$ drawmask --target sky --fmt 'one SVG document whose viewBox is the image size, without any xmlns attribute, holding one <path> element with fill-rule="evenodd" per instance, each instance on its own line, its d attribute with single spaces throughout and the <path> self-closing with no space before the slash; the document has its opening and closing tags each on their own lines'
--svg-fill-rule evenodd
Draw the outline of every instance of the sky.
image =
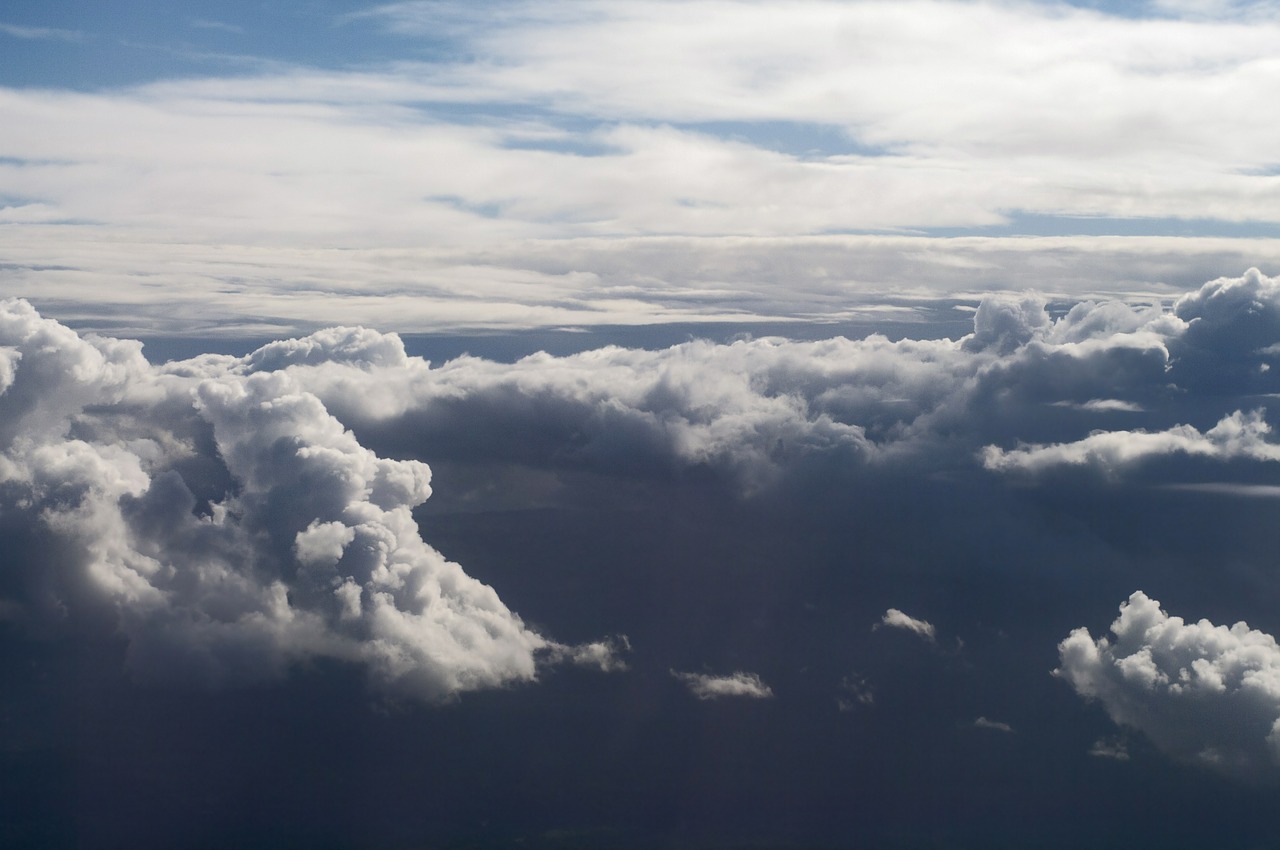
<svg viewBox="0 0 1280 850">
<path fill-rule="evenodd" d="M 1274 403 L 1280 384 L 1280 135 L 1271 113 L 1279 76 L 1280 6 L 1267 2 L 1060 2 L 665 0 L 368 3 L 308 0 L 13 2 L 0 12 L 0 845 L 18 848 L 704 848 L 1272 846 L 1280 769 L 1280 536 Z"/>
</svg>

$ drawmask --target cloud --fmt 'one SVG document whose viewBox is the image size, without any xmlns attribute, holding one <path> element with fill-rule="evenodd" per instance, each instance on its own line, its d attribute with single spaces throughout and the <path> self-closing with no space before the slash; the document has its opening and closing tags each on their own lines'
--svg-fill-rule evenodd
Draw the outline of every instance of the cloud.
<svg viewBox="0 0 1280 850">
<path fill-rule="evenodd" d="M 1280 280 L 1268 277 L 1254 267 L 1238 278 L 1219 278 L 1178 299 L 1173 310 L 1188 327 L 1171 352 L 1183 383 L 1207 393 L 1266 391 L 1274 381 L 1268 374 L 1276 357 L 1274 346 L 1280 327 Z"/>
<path fill-rule="evenodd" d="M 620 635 L 615 638 L 575 645 L 552 643 L 549 648 L 549 658 L 556 663 L 567 661 L 577 666 L 593 669 L 606 673 L 624 671 L 628 669 L 628 665 L 623 656 L 631 651 L 631 644 L 626 635 Z"/>
<path fill-rule="evenodd" d="M 0 23 L 0 32 L 15 38 L 27 40 L 55 40 L 75 42 L 82 41 L 87 37 L 82 32 L 56 28 L 23 26 L 4 23 Z"/>
<path fill-rule="evenodd" d="M 974 728 L 991 730 L 1009 734 L 1015 733 L 1013 727 L 1004 722 L 991 720 L 983 716 L 980 716 L 974 720 L 972 724 Z"/>
<path fill-rule="evenodd" d="M 225 371 L 241 377 L 279 371 L 320 400 L 326 411 L 384 454 L 420 457 L 425 446 L 434 460 L 507 462 L 542 468 L 598 469 L 663 476 L 710 469 L 750 493 L 828 463 L 873 474 L 895 468 L 1034 473 L 1063 465 L 1095 467 L 1119 475 L 1154 457 L 1218 462 L 1269 462 L 1276 454 L 1262 411 L 1221 413 L 1230 398 L 1206 393 L 1193 378 L 1184 389 L 1180 362 L 1173 355 L 1191 325 L 1157 305 L 1084 300 L 1053 320 L 1038 299 L 994 296 L 981 300 L 971 334 L 957 340 L 868 337 L 801 341 L 770 337 L 720 344 L 699 340 L 655 350 L 607 347 L 559 357 L 540 353 L 507 364 L 466 356 L 438 365 L 407 355 L 400 337 L 361 328 L 333 328 L 265 346 L 243 358 L 203 358 L 164 367 L 174 375 L 215 377 Z M 1203 431 L 1172 418 L 1177 415 L 1222 417 Z"/>
<path fill-rule="evenodd" d="M 1272 430 L 1263 417 L 1262 409 L 1245 414 L 1237 410 L 1203 433 L 1185 424 L 1157 433 L 1134 431 L 1099 432 L 1074 443 L 1051 445 L 1030 445 L 1007 451 L 991 445 L 983 450 L 983 463 L 988 469 L 1005 472 L 1014 470 L 1036 472 L 1058 465 L 1089 466 L 1111 471 L 1138 463 L 1148 458 L 1176 454 L 1208 457 L 1223 460 L 1241 457 L 1272 462 L 1280 460 L 1280 446 L 1266 440 Z"/>
<path fill-rule="evenodd" d="M 911 632 L 931 643 L 935 641 L 935 629 L 933 625 L 926 621 L 912 617 L 895 608 L 889 608 L 875 628 L 882 626 L 892 628 L 903 629 Z"/>
<path fill-rule="evenodd" d="M 1059 646 L 1060 666 L 1054 673 L 1069 683 L 1082 698 L 1099 701 L 1114 722 L 1141 731 L 1166 753 L 1224 771 L 1247 774 L 1274 770 L 1280 755 L 1280 648 L 1272 636 L 1240 622 L 1229 627 L 1202 620 L 1191 624 L 1162 610 L 1158 602 L 1136 590 L 1120 608 L 1120 616 L 1111 624 L 1112 637 L 1093 638 L 1087 628 L 1077 628 Z"/>
<path fill-rule="evenodd" d="M 21 563 L 57 562 L 44 576 L 26 576 L 1 596 L 47 619 L 92 599 L 113 609 L 130 641 L 130 664 L 138 675 L 232 682 L 280 675 L 308 657 L 327 657 L 362 667 L 378 687 L 432 698 L 536 678 L 540 665 L 558 662 L 621 670 L 625 641 L 564 645 L 528 626 L 494 594 L 422 540 L 412 513 L 431 493 L 428 463 L 512 469 L 507 504 L 556 492 L 558 476 L 582 472 L 622 479 L 711 481 L 744 499 L 819 482 L 875 490 L 917 480 L 999 481 L 999 474 L 1086 465 L 1117 477 L 1135 474 L 1145 460 L 1163 458 L 1162 488 L 1270 493 L 1228 474 L 1280 458 L 1262 411 L 1241 412 L 1240 398 L 1207 390 L 1176 355 L 1199 322 L 1253 327 L 1255 313 L 1236 309 L 1239 290 L 1272 299 L 1270 279 L 1254 272 L 1200 288 L 1172 312 L 1157 305 L 1088 300 L 1053 312 L 1033 296 L 985 298 L 974 315 L 974 333 L 957 339 L 740 339 L 727 345 L 698 340 L 656 350 L 610 346 L 561 357 L 540 353 L 506 364 L 467 355 L 438 365 L 408 354 L 400 336 L 357 327 L 336 327 L 265 345 L 243 357 L 208 355 L 155 367 L 146 362 L 139 343 L 78 334 L 18 300 L 0 309 L 0 496 L 6 515 L 48 530 L 64 545 L 59 555 L 35 552 Z M 890 608 L 878 624 L 935 640 L 933 625 Z M 1263 357 L 1280 339 L 1280 325 L 1265 324 L 1234 357 Z M 1183 422 L 1221 419 L 1205 430 Z"/>
<path fill-rule="evenodd" d="M 243 34 L 244 31 L 242 27 L 237 25 L 215 20 L 195 18 L 189 20 L 189 25 L 195 29 L 213 30 L 237 34 Z"/>
<path fill-rule="evenodd" d="M 1125 762 L 1130 760 L 1127 743 L 1121 738 L 1110 739 L 1100 738 L 1091 745 L 1089 752 L 1091 756 Z"/>
<path fill-rule="evenodd" d="M 410 511 L 430 496 L 430 470 L 422 461 L 383 459 L 364 447 L 309 393 L 284 373 L 265 366 L 273 357 L 309 359 L 305 349 L 269 346 L 238 375 L 224 369 L 227 360 L 205 359 L 189 370 L 159 371 L 145 362 L 136 343 L 82 338 L 19 301 L 0 301 L 0 386 L 5 402 L 0 418 L 0 514 L 27 527 L 43 527 L 62 543 L 48 551 L 26 552 L 7 565 L 6 587 L 28 588 L 4 605 L 33 623 L 93 605 L 110 607 L 129 642 L 128 663 L 135 676 L 161 681 L 184 680 L 213 686 L 279 677 L 297 663 L 319 656 L 361 666 L 376 689 L 436 701 L 469 690 L 534 680 L 541 664 L 568 661 L 605 670 L 625 668 L 617 656 L 626 646 L 609 640 L 575 647 L 559 644 L 528 628 L 496 595 L 423 541 Z M 395 351 L 353 343 L 351 336 L 321 334 L 316 338 L 347 357 L 394 358 Z"/>
<path fill-rule="evenodd" d="M 839 684 L 842 695 L 837 697 L 837 706 L 840 712 L 847 712 L 855 710 L 860 706 L 872 706 L 875 702 L 875 691 L 866 678 L 856 675 L 844 676 Z"/>
<path fill-rule="evenodd" d="M 671 675 L 684 683 L 699 701 L 731 697 L 758 699 L 772 698 L 774 694 L 771 688 L 762 682 L 758 674 L 743 672 L 736 672 L 730 675 L 720 676 L 671 670 Z"/>
<path fill-rule="evenodd" d="M 436 62 L 410 55 L 418 39 L 388 39 L 386 61 L 330 70 L 265 62 L 269 72 L 168 80 L 122 89 L 78 91 L 31 87 L 0 90 L 0 183 L 4 189 L 6 293 L 91 309 L 100 330 L 122 315 L 141 329 L 248 328 L 296 333 L 339 321 L 408 329 L 639 323 L 699 318 L 829 317 L 865 294 L 1038 289 L 1047 293 L 1160 292 L 1278 257 L 1274 239 L 1206 239 L 1228 221 L 1247 226 L 1228 235 L 1274 236 L 1275 215 L 1269 194 L 1277 131 L 1266 119 L 1276 22 L 1134 20 L 1052 4 L 628 2 L 505 3 L 479 12 L 452 4 L 384 4 L 347 25 L 385 22 L 398 32 L 447 39 Z M 836 140 L 820 151 L 777 149 L 778 134 Z M 1033 242 L 996 236 L 1041 231 L 1062 236 Z M 156 274 L 169 284 L 160 298 L 147 284 Z"/>
</svg>

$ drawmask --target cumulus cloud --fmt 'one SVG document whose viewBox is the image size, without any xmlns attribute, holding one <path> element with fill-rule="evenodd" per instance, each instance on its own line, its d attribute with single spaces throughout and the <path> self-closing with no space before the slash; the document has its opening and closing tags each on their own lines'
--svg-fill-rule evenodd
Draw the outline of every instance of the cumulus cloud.
<svg viewBox="0 0 1280 850">
<path fill-rule="evenodd" d="M 931 643 L 935 641 L 935 629 L 933 625 L 925 620 L 914 618 L 895 608 L 889 608 L 875 628 L 886 627 L 906 630 L 911 632 Z"/>
<path fill-rule="evenodd" d="M 397 357 L 393 340 L 380 336 L 367 346 L 358 334 L 325 332 L 296 345 L 267 346 L 236 372 L 216 357 L 166 371 L 148 366 L 136 344 L 79 336 L 18 301 L 0 301 L 0 516 L 45 529 L 64 542 L 55 552 L 24 552 L 7 562 L 4 587 L 21 589 L 4 607 L 34 619 L 83 598 L 112 608 L 129 643 L 128 663 L 137 676 L 162 680 L 181 678 L 212 685 L 280 676 L 295 662 L 321 656 L 361 665 L 379 688 L 428 699 L 535 678 L 542 658 L 620 670 L 623 645 L 607 641 L 579 646 L 560 645 L 530 629 L 487 587 L 424 542 L 410 511 L 430 496 L 430 469 L 420 461 L 379 458 L 327 411 L 322 401 L 273 365 L 314 361 L 318 347 L 345 358 L 384 363 Z"/>
<path fill-rule="evenodd" d="M 1240 622 L 1229 627 L 1204 620 L 1192 623 L 1163 611 L 1157 601 L 1136 590 L 1120 608 L 1120 614 L 1111 626 L 1112 637 L 1094 638 L 1086 628 L 1075 629 L 1059 646 L 1060 666 L 1054 673 L 1069 683 L 1081 697 L 1099 702 L 1114 722 L 1138 730 L 1169 754 L 1228 772 L 1250 773 L 1274 769 L 1280 759 L 1280 647 L 1272 636 Z"/>
<path fill-rule="evenodd" d="M 980 716 L 974 720 L 972 724 L 974 728 L 996 731 L 1008 734 L 1012 734 L 1014 730 L 1010 724 L 1000 721 L 990 720 L 984 716 Z"/>
<path fill-rule="evenodd" d="M 1171 351 L 1182 384 L 1205 394 L 1266 392 L 1275 388 L 1275 376 L 1270 373 L 1277 356 L 1275 345 L 1280 324 L 1280 280 L 1264 275 L 1254 267 L 1238 278 L 1218 278 L 1177 299 L 1173 312 L 1188 326 Z"/>
<path fill-rule="evenodd" d="M 437 365 L 408 355 L 398 335 L 342 326 L 266 345 L 243 357 L 208 355 L 153 368 L 136 342 L 80 335 L 16 300 L 0 308 L 0 494 L 6 516 L 51 530 L 65 544 L 51 569 L 0 589 L 10 620 L 17 604 L 52 615 L 77 597 L 107 600 L 130 640 L 130 663 L 138 673 L 224 681 L 278 675 L 299 660 L 320 655 L 361 665 L 380 685 L 432 697 L 535 678 L 540 663 L 563 662 L 620 670 L 626 642 L 564 646 L 526 626 L 493 592 L 421 540 L 411 512 L 432 494 L 427 461 L 505 465 L 542 472 L 589 470 L 640 476 L 710 475 L 747 495 L 836 470 L 861 477 L 1031 472 L 1072 464 L 1126 475 L 1147 458 L 1193 459 L 1202 465 L 1269 463 L 1280 458 L 1262 411 L 1202 385 L 1189 335 L 1249 330 L 1232 355 L 1253 362 L 1272 357 L 1280 338 L 1275 282 L 1252 270 L 1239 279 L 1213 281 L 1166 310 L 1157 304 L 1084 301 L 1062 312 L 1033 297 L 985 299 L 974 317 L 974 333 L 959 339 L 743 339 L 726 345 L 697 340 L 658 350 L 607 347 L 563 357 L 536 354 L 508 364 L 467 356 Z M 1215 477 L 1179 480 L 1175 468 L 1160 484 L 1202 490 L 1265 486 Z M 878 624 L 935 640 L 933 625 L 890 608 Z M 1249 389 L 1280 390 L 1278 371 L 1261 371 Z M 1209 413 L 1221 420 L 1205 430 L 1183 423 Z"/>
<path fill-rule="evenodd" d="M 1204 433 L 1188 425 L 1182 425 L 1160 432 L 1129 431 L 1099 432 L 1072 443 L 1049 445 L 1032 445 L 1006 451 L 994 446 L 984 447 L 982 462 L 988 469 L 999 471 L 1021 470 L 1033 472 L 1060 465 L 1091 466 L 1110 472 L 1155 456 L 1181 454 L 1225 460 L 1239 457 L 1271 462 L 1280 460 L 1280 446 L 1267 440 L 1272 430 L 1264 418 L 1264 411 L 1260 409 L 1246 414 L 1237 410 Z"/>
<path fill-rule="evenodd" d="M 772 698 L 774 694 L 771 688 L 762 682 L 758 674 L 738 671 L 730 675 L 719 676 L 671 670 L 671 674 L 686 685 L 694 696 L 700 700 L 707 700 L 731 697 L 758 699 Z"/>
</svg>

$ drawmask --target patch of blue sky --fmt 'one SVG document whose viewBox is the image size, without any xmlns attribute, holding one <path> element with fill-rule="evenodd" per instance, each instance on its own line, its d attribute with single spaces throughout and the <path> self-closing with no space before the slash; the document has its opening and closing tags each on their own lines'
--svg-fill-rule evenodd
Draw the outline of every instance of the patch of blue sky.
<svg viewBox="0 0 1280 850">
<path fill-rule="evenodd" d="M 195 0 L 174 0 L 161 4 L 146 4 L 131 0 L 73 0 L 51 3 L 34 0 L 10 0 L 0 7 L 0 22 L 10 29 L 0 31 L 0 85 L 23 87 L 56 87 L 87 90 L 124 86 L 209 72 L 210 65 L 221 65 L 218 71 L 253 70 L 263 62 L 282 62 L 325 68 L 338 68 L 405 58 L 403 40 L 389 40 L 383 29 L 344 17 L 369 5 L 358 0 L 314 0 L 268 3 L 257 0 L 225 0 L 215 5 Z M 451 55 L 451 47 L 442 40 L 419 38 L 420 58 Z M 77 34 L 76 38 L 62 37 L 63 32 Z"/>
<path fill-rule="evenodd" d="M 1275 12 L 1273 0 L 1221 0 L 1206 2 L 1197 2 L 1193 0 L 1041 0 L 1042 5 L 1062 5 L 1097 11 L 1111 16 L 1136 20 L 1151 19 L 1173 19 L 1189 17 L 1221 18 L 1246 17 L 1259 12 Z"/>
<path fill-rule="evenodd" d="M 498 219 L 502 214 L 502 206 L 497 203 L 477 203 L 455 195 L 433 195 L 423 198 L 427 202 L 439 204 L 480 217 L 490 219 Z"/>
<path fill-rule="evenodd" d="M 835 125 L 812 122 L 774 120 L 770 121 L 712 121 L 675 124 L 677 128 L 748 144 L 755 147 L 786 154 L 803 159 L 822 159 L 838 156 L 885 156 L 893 154 L 893 150 L 860 142 L 844 128 Z"/>
<path fill-rule="evenodd" d="M 509 135 L 499 144 L 502 148 L 517 150 L 533 150 L 580 156 L 604 156 L 622 153 L 625 149 L 601 139 L 600 134 L 617 123 L 559 112 L 530 104 L 500 101 L 484 102 L 413 101 L 402 105 L 415 109 L 424 121 L 447 123 L 451 125 L 489 127 Z"/>
<path fill-rule="evenodd" d="M 525 137 L 508 139 L 501 147 L 514 150 L 542 151 L 564 155 L 586 157 L 600 157 L 620 154 L 625 152 L 623 148 L 590 137 L 574 136 L 556 136 L 541 138 Z"/>
</svg>

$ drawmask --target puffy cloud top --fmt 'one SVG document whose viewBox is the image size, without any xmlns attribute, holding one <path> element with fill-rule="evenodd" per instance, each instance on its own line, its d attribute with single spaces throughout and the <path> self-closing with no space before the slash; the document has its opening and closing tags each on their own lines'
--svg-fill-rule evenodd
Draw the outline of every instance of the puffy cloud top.
<svg viewBox="0 0 1280 850">
<path fill-rule="evenodd" d="M 0 512 L 49 530 L 64 544 L 57 552 L 27 552 L 7 569 L 30 573 L 49 563 L 39 580 L 7 582 L 6 617 L 38 618 L 65 609 L 68 599 L 93 598 L 113 607 L 130 642 L 130 663 L 139 674 L 231 682 L 277 675 L 298 660 L 319 655 L 361 665 L 380 686 L 431 698 L 535 678 L 541 658 L 619 670 L 625 641 L 563 646 L 527 627 L 496 595 L 424 542 L 410 512 L 432 494 L 425 458 L 664 475 L 703 469 L 750 494 L 792 475 L 1037 473 L 1057 465 L 1088 466 L 1127 476 L 1148 460 L 1248 463 L 1280 460 L 1264 415 L 1202 384 L 1193 335 L 1244 327 L 1247 344 L 1212 350 L 1250 375 L 1250 388 L 1274 388 L 1279 371 L 1262 369 L 1280 348 L 1279 286 L 1254 270 L 1237 281 L 1217 280 L 1179 302 L 1172 314 L 1156 305 L 1082 302 L 1055 319 L 1035 297 L 987 299 L 975 315 L 974 334 L 959 340 L 828 339 L 809 343 L 767 338 L 718 345 L 699 340 L 656 351 L 608 347 L 561 358 L 539 353 L 509 365 L 465 356 L 436 367 L 406 353 L 399 337 L 361 328 L 335 328 L 263 347 L 244 357 L 208 356 L 152 368 L 135 343 L 79 335 L 17 300 L 0 304 Z M 890 608 L 881 624 L 931 638 L 932 625 Z"/>
<path fill-rule="evenodd" d="M 1113 720 L 1141 731 L 1168 753 L 1232 772 L 1248 772 L 1274 768 L 1280 759 L 1280 647 L 1274 637 L 1240 622 L 1229 627 L 1202 620 L 1191 624 L 1162 610 L 1159 603 L 1138 590 L 1120 608 L 1119 617 L 1110 625 L 1113 636 L 1094 639 L 1087 628 L 1076 629 L 1059 646 L 1061 666 L 1055 671 L 1083 697 L 1098 700 Z"/>
<path fill-rule="evenodd" d="M 28 619 L 63 607 L 64 600 L 87 596 L 114 608 L 129 644 L 129 663 L 138 676 L 219 684 L 280 675 L 294 661 L 321 655 L 362 665 L 378 687 L 429 699 L 535 678 L 539 655 L 607 668 L 618 667 L 612 642 L 564 647 L 527 628 L 493 591 L 422 541 L 410 510 L 430 496 L 430 470 L 422 461 L 379 458 L 328 412 L 323 402 L 279 366 L 332 361 L 390 367 L 404 360 L 399 339 L 365 331 L 333 330 L 299 341 L 269 345 L 239 364 L 213 359 L 183 371 L 148 367 L 136 344 L 79 337 L 18 301 L 0 303 L 0 361 L 4 403 L 0 417 L 0 511 L 49 528 L 72 545 L 54 552 L 26 553 L 5 569 L 47 572 L 46 593 L 6 602 Z"/>
</svg>

